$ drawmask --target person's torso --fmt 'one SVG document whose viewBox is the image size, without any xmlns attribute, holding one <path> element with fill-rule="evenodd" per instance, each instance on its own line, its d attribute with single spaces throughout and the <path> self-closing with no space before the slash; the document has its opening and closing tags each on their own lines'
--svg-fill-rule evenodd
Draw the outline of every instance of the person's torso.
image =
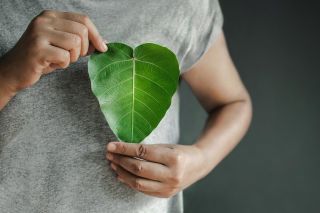
<svg viewBox="0 0 320 213">
<path fill-rule="evenodd" d="M 107 142 L 116 140 L 100 110 L 98 103 L 91 91 L 87 70 L 87 58 L 83 58 L 65 70 L 58 70 L 42 77 L 35 85 L 18 93 L 0 113 L 0 208 L 6 212 L 148 212 L 166 212 L 169 207 L 171 200 L 151 197 L 135 191 L 117 181 L 105 158 L 105 147 Z M 1 55 L 10 49 L 20 37 L 33 17 L 45 9 L 49 9 L 87 13 L 96 25 L 102 36 L 110 42 L 119 41 L 134 46 L 147 42 L 159 43 L 168 47 L 182 56 L 183 51 L 178 41 L 186 29 L 179 24 L 184 22 L 183 15 L 176 14 L 185 12 L 190 3 L 183 1 L 173 3 L 169 0 L 155 1 L 57 1 L 1 1 L 0 25 L 1 27 L 0 50 Z M 178 95 L 174 94 L 170 108 L 156 129 L 145 139 L 143 143 L 177 143 L 179 135 L 178 114 Z"/>
</svg>

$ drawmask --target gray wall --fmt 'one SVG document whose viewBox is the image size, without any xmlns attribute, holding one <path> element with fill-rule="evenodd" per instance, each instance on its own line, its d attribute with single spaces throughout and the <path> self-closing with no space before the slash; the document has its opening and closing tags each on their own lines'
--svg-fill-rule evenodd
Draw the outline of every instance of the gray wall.
<svg viewBox="0 0 320 213">
<path fill-rule="evenodd" d="M 320 91 L 320 56 L 319 52 L 320 26 L 319 22 L 320 18 L 319 5 L 310 1 L 297 1 L 271 0 L 267 1 L 255 0 L 240 1 L 222 0 L 221 3 L 225 18 L 224 29 L 231 54 L 252 97 L 254 108 L 254 117 L 252 125 L 248 133 L 236 149 L 212 172 L 208 176 L 185 191 L 185 213 L 204 212 L 233 213 L 262 213 L 279 212 L 283 213 L 320 212 Z M 181 141 L 186 144 L 192 143 L 200 132 L 206 115 L 197 102 L 186 85 L 181 84 L 181 124 L 182 130 Z"/>
</svg>

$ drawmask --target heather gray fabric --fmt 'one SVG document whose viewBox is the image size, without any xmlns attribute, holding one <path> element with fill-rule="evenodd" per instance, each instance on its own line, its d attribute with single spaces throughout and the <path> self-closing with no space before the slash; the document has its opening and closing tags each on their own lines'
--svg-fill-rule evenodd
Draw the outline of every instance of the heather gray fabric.
<svg viewBox="0 0 320 213">
<path fill-rule="evenodd" d="M 155 198 L 135 191 L 118 182 L 105 159 L 105 146 L 108 142 L 116 139 L 107 124 L 91 91 L 87 71 L 87 58 L 82 58 L 65 70 L 58 70 L 41 78 L 37 84 L 17 94 L 0 113 L 0 212 L 11 213 L 22 213 L 48 212 L 52 213 L 113 212 L 148 213 L 183 212 L 182 192 L 170 199 Z M 153 42 L 167 46 L 177 54 L 182 73 L 189 69 L 203 54 L 221 30 L 222 17 L 217 0 L 159 0 L 155 1 L 145 0 L 112 0 L 106 1 L 70 0 L 50 1 L 36 0 L 24 1 L 2 0 L 0 10 L 0 54 L 2 55 L 14 45 L 24 31 L 30 20 L 44 9 L 51 9 L 81 12 L 89 15 L 103 36 L 109 41 L 119 41 L 135 46 L 145 42 Z M 173 98 L 171 106 L 163 119 L 155 130 L 145 139 L 143 143 L 177 143 L 179 139 L 179 98 L 177 92 Z"/>
</svg>

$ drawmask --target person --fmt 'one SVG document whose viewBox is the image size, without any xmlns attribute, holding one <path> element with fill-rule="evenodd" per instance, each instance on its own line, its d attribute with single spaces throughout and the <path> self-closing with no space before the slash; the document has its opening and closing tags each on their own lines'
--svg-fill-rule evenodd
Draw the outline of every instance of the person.
<svg viewBox="0 0 320 213">
<path fill-rule="evenodd" d="M 162 212 L 183 212 L 182 191 L 208 174 L 239 142 L 247 130 L 251 120 L 251 104 L 250 97 L 230 57 L 222 28 L 223 18 L 218 0 L 206 0 L 148 1 L 144 0 L 132 1 L 123 0 L 89 1 L 82 0 L 46 1 L 13 1 L 5 0 L 1 2 L 0 25 L 0 51 L 0 205 L 1 212 L 11 213 L 15 212 L 91 212 L 95 213 L 110 212 Z M 155 130 L 141 144 L 132 144 L 117 141 L 100 111 L 99 105 L 90 88 L 90 82 L 87 71 L 88 54 L 94 50 L 102 52 L 108 51 L 105 39 L 109 41 L 120 41 L 134 47 L 147 42 L 152 42 L 168 47 L 176 54 L 180 65 L 181 79 L 187 82 L 203 107 L 209 113 L 206 125 L 202 133 L 193 145 L 179 145 L 179 92 L 174 94 L 170 108 Z"/>
</svg>

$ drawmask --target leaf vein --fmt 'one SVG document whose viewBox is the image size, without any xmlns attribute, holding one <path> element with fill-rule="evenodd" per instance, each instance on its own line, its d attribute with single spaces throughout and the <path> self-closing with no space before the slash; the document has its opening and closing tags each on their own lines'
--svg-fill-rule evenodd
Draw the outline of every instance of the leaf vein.
<svg viewBox="0 0 320 213">
<path fill-rule="evenodd" d="M 126 113 L 122 116 L 120 117 L 122 118 L 118 118 L 120 119 L 116 122 L 116 126 L 115 124 L 117 130 L 120 130 L 118 128 L 120 123 L 127 115 L 131 113 L 130 111 Z"/>
<path fill-rule="evenodd" d="M 112 104 L 116 103 L 125 98 L 128 96 L 129 96 L 133 93 L 128 93 L 130 94 L 127 94 L 123 96 L 122 97 L 117 99 L 114 101 L 115 100 L 106 101 L 100 104 L 101 106 L 105 104 Z"/>
<path fill-rule="evenodd" d="M 161 103 L 150 94 L 151 93 L 146 92 L 143 90 L 139 88 L 135 88 L 138 90 L 144 93 L 150 97 L 161 106 Z"/>
<path fill-rule="evenodd" d="M 96 72 L 96 76 L 95 77 L 99 74 L 101 73 L 99 72 L 103 72 L 102 71 L 110 66 L 115 64 L 121 62 L 131 61 L 131 59 L 127 59 L 129 60 L 121 60 L 115 61 L 106 65 L 106 66 L 102 68 Z"/>
<path fill-rule="evenodd" d="M 146 136 L 148 134 L 144 132 L 143 133 L 142 129 L 141 129 L 137 126 L 134 127 L 139 131 L 139 132 L 143 134 L 143 136 Z"/>
<path fill-rule="evenodd" d="M 127 67 L 127 68 L 117 71 L 117 75 L 118 74 L 131 68 L 132 67 Z M 93 80 L 94 81 L 96 81 L 97 76 L 102 72 L 102 71 L 96 75 Z"/>
<path fill-rule="evenodd" d="M 148 106 L 140 100 L 137 98 L 135 99 L 142 104 L 148 109 L 152 112 L 155 118 L 158 119 L 158 117 L 156 113 Z"/>
<path fill-rule="evenodd" d="M 175 83 L 175 80 L 171 77 L 170 72 L 169 72 L 161 67 L 151 62 L 141 60 L 137 59 L 136 60 L 142 63 L 144 63 L 154 66 L 159 69 L 168 74 L 167 76 Z"/>
<path fill-rule="evenodd" d="M 113 47 L 119 50 L 119 52 L 120 50 L 122 54 L 130 58 L 133 58 L 131 56 L 127 54 L 120 48 L 114 45 Z"/>
<path fill-rule="evenodd" d="M 142 115 L 138 112 L 136 111 L 132 111 L 141 117 L 146 121 L 150 128 L 150 130 L 152 130 L 152 126 L 150 122 Z"/>
<path fill-rule="evenodd" d="M 139 74 L 136 74 L 136 75 L 146 79 L 147 80 L 153 83 L 163 90 L 168 96 L 170 96 L 169 92 L 163 87 L 156 82 L 149 78 Z"/>
<path fill-rule="evenodd" d="M 101 94 L 99 96 L 104 94 L 108 94 L 109 91 L 120 86 L 122 84 L 132 79 L 133 78 L 129 78 L 125 80 L 118 83 L 114 86 L 111 87 L 106 90 Z"/>
</svg>

